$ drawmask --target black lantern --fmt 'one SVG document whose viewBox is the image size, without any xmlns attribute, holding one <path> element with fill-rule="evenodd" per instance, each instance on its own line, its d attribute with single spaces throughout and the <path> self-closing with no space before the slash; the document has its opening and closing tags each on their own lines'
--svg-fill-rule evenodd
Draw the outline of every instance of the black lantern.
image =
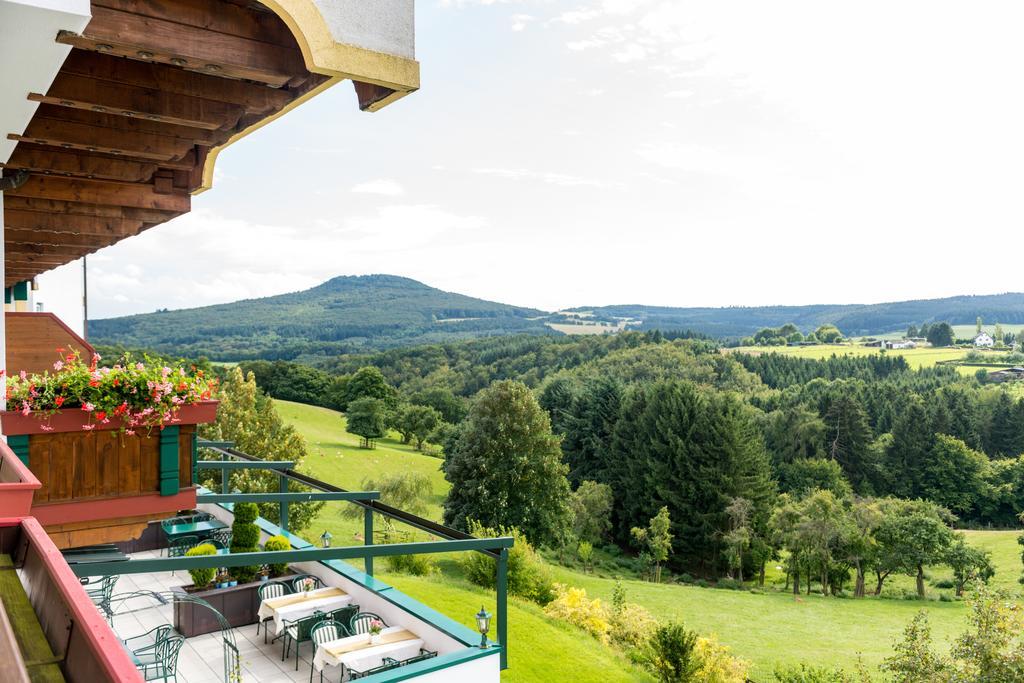
<svg viewBox="0 0 1024 683">
<path fill-rule="evenodd" d="M 489 630 L 490 622 L 492 615 L 488 612 L 482 606 L 480 611 L 475 616 L 477 627 L 481 635 L 480 649 L 484 649 L 488 648 L 487 634 Z"/>
</svg>

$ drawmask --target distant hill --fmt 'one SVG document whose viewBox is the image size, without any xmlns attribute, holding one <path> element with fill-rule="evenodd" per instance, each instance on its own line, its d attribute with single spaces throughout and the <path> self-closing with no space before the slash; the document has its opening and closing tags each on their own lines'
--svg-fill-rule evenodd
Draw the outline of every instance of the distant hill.
<svg viewBox="0 0 1024 683">
<path fill-rule="evenodd" d="M 790 321 L 806 332 L 828 323 L 836 325 L 846 336 L 859 336 L 905 330 L 910 324 L 919 325 L 924 322 L 946 321 L 952 324 L 974 324 L 979 315 L 989 324 L 996 322 L 1007 324 L 1024 323 L 1024 292 L 992 295 L 960 296 L 946 298 L 873 304 L 740 307 L 718 308 L 682 308 L 635 305 L 620 305 L 574 308 L 569 311 L 592 313 L 588 320 L 613 322 L 622 319 L 631 319 L 630 329 L 692 330 L 720 338 L 733 338 L 751 335 L 765 327 L 777 327 Z"/>
<path fill-rule="evenodd" d="M 202 354 L 214 360 L 298 359 L 507 334 L 553 334 L 539 318 L 548 314 L 539 310 L 496 303 L 436 289 L 411 279 L 388 275 L 337 277 L 305 291 L 198 308 L 168 311 L 89 321 L 90 341 L 95 344 L 142 348 L 194 357 Z"/>
</svg>

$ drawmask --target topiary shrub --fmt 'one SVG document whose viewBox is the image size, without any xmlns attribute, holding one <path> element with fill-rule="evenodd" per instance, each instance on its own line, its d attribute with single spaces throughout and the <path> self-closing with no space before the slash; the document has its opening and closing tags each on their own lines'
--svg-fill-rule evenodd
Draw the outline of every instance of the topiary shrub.
<svg viewBox="0 0 1024 683">
<path fill-rule="evenodd" d="M 258 551 L 260 529 L 253 523 L 258 515 L 258 509 L 256 503 L 235 503 L 234 508 L 234 521 L 232 525 L 232 539 L 230 547 L 231 554 L 254 552 Z M 259 570 L 259 566 L 240 566 L 229 569 L 229 575 L 240 583 L 253 582 Z"/>
<path fill-rule="evenodd" d="M 264 545 L 264 551 L 283 551 L 291 549 L 291 545 L 288 539 L 282 535 L 278 535 L 268 538 Z M 272 577 L 278 577 L 284 574 L 287 570 L 287 563 L 281 563 L 279 564 L 272 564 L 268 565 Z"/>
<path fill-rule="evenodd" d="M 188 570 L 196 589 L 204 589 L 213 581 L 217 570 L 214 568 L 199 568 Z M 212 544 L 204 543 L 189 549 L 185 553 L 187 557 L 215 555 L 217 552 L 216 548 Z"/>
</svg>

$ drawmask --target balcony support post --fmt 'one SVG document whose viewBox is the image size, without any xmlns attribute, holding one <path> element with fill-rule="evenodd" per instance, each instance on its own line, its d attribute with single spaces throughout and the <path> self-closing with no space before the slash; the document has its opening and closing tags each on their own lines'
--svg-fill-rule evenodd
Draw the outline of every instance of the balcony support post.
<svg viewBox="0 0 1024 683">
<path fill-rule="evenodd" d="M 364 545 L 373 545 L 373 534 L 374 532 L 372 507 L 368 505 L 364 508 Z M 368 576 L 373 576 L 373 556 L 367 556 L 364 561 L 364 571 Z"/>
<path fill-rule="evenodd" d="M 279 526 L 282 531 L 287 532 L 289 521 L 288 517 L 289 507 L 289 503 L 287 499 L 282 499 L 279 504 Z M 279 474 L 279 493 L 288 493 L 288 480 L 283 474 Z"/>
<path fill-rule="evenodd" d="M 496 607 L 497 617 L 497 631 L 498 641 L 501 648 L 500 657 L 500 667 L 503 671 L 508 668 L 507 659 L 508 649 L 507 626 L 507 590 L 508 548 L 500 548 L 497 563 L 497 593 L 496 597 L 497 603 Z"/>
</svg>

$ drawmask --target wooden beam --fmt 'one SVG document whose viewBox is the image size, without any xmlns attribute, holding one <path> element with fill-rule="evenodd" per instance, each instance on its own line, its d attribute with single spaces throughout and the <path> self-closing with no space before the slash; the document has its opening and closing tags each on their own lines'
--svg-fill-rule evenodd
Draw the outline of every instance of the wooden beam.
<svg viewBox="0 0 1024 683">
<path fill-rule="evenodd" d="M 133 87 L 64 72 L 60 72 L 45 95 L 30 92 L 29 99 L 50 104 L 94 111 L 99 109 L 110 114 L 129 118 L 156 121 L 208 130 L 215 130 L 233 127 L 245 111 L 241 106 L 204 98 L 163 91 L 153 88 Z"/>
<path fill-rule="evenodd" d="M 257 81 L 276 87 L 303 82 L 308 78 L 301 52 L 296 48 L 289 48 L 235 36 L 188 27 L 174 22 L 93 5 L 92 19 L 82 34 L 60 31 L 56 41 L 81 49 L 174 65 L 190 70 L 226 77 Z"/>
<path fill-rule="evenodd" d="M 43 103 L 37 110 L 34 118 L 69 121 L 121 132 L 157 135 L 177 139 L 190 145 L 199 145 L 211 146 L 223 143 L 230 137 L 232 130 L 217 131 L 165 122 L 117 115 L 94 110 L 87 110 Z"/>
<path fill-rule="evenodd" d="M 182 213 L 190 210 L 190 196 L 186 194 L 156 194 L 151 185 L 94 180 L 62 178 L 50 176 L 32 175 L 26 183 L 18 188 L 7 192 L 4 196 L 12 196 L 45 199 L 157 209 Z"/>
<path fill-rule="evenodd" d="M 274 13 L 266 11 L 255 11 L 244 5 L 234 5 L 218 0 L 147 0 L 143 3 L 136 0 L 92 0 L 94 5 L 116 10 L 135 13 L 192 27 L 197 29 L 237 36 L 286 47 L 297 47 L 295 39 L 287 25 Z"/>
<path fill-rule="evenodd" d="M 155 163 L 142 163 L 114 157 L 106 157 L 83 153 L 36 146 L 22 141 L 17 146 L 6 164 L 0 164 L 1 167 L 84 177 L 135 182 L 147 182 L 158 168 Z"/>
<path fill-rule="evenodd" d="M 5 255 L 20 261 L 27 261 L 35 264 L 46 263 L 52 263 L 59 264 L 69 262 L 108 246 L 106 243 L 85 246 L 30 244 L 5 241 Z"/>
<path fill-rule="evenodd" d="M 23 135 L 8 134 L 9 139 L 32 142 L 69 149 L 131 157 L 156 161 L 168 161 L 180 159 L 194 146 L 188 142 L 171 137 L 144 133 L 122 132 L 70 121 L 43 118 L 36 116 L 30 122 Z"/>
<path fill-rule="evenodd" d="M 61 74 L 71 74 L 139 89 L 220 102 L 240 106 L 248 113 L 267 114 L 281 109 L 291 101 L 293 96 L 289 91 L 185 70 L 157 63 L 129 60 L 109 55 L 73 49 L 61 68 Z"/>
<path fill-rule="evenodd" d="M 119 206 L 115 206 L 55 200 L 19 197 L 6 194 L 4 201 L 5 210 L 17 210 L 67 215 L 98 216 L 112 218 L 120 218 L 124 216 L 124 209 Z"/>
<path fill-rule="evenodd" d="M 143 221 L 124 218 L 59 214 L 8 209 L 4 213 L 5 233 L 23 235 L 30 233 L 43 232 L 58 234 L 71 234 L 110 238 L 118 238 L 137 234 Z M 20 237 L 18 241 L 31 241 Z"/>
<path fill-rule="evenodd" d="M 33 230 L 23 230 L 6 228 L 4 235 L 5 242 L 10 243 L 29 245 L 63 245 L 75 247 L 90 247 L 99 248 L 109 245 L 134 234 L 126 232 L 119 235 L 99 236 L 91 234 L 75 234 L 64 232 L 52 232 Z"/>
</svg>

